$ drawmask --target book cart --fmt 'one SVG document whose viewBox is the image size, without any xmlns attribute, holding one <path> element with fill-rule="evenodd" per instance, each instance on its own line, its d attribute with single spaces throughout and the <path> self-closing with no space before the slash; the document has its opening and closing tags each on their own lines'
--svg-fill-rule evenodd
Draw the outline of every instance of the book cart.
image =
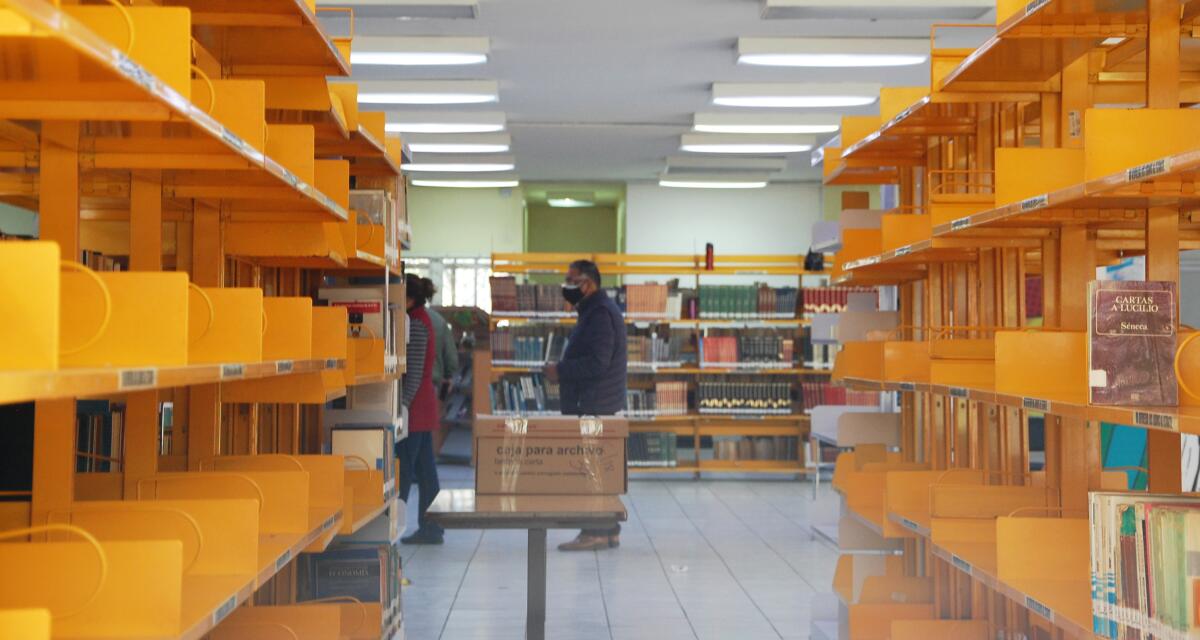
<svg viewBox="0 0 1200 640">
<path fill-rule="evenodd" d="M 1127 490 L 1125 471 L 1102 467 L 1100 422 L 1144 427 L 1148 433 L 1149 490 L 1158 494 L 1181 494 L 1180 433 L 1200 433 L 1200 400 L 1180 389 L 1180 407 L 1090 406 L 1087 351 L 1087 286 L 1099 267 L 1126 256 L 1145 255 L 1147 280 L 1179 281 L 1180 250 L 1200 247 L 1194 210 L 1200 112 L 1186 108 L 1198 102 L 1194 32 L 1198 3 L 1177 1 L 998 0 L 996 32 L 974 51 L 938 48 L 938 34 L 954 25 L 933 27 L 930 86 L 882 90 L 879 116 L 845 118 L 840 142 L 824 150 L 826 185 L 896 185 L 900 203 L 873 228 L 844 229 L 833 281 L 898 286 L 900 323 L 883 339 L 844 342 L 835 364 L 834 380 L 848 387 L 901 392 L 900 450 L 864 443 L 840 455 L 833 481 L 858 540 L 864 527 L 880 539 L 903 544 L 900 557 L 841 556 L 834 585 L 841 607 L 841 638 L 1110 638 L 1114 626 L 1094 615 L 1088 492 Z M 1029 417 L 1045 417 L 1045 469 L 1030 472 Z M 1042 276 L 1042 326 L 1026 326 L 1027 274 Z M 1180 379 L 1194 387 L 1200 353 L 1184 347 L 1175 357 Z M 1180 346 L 1194 333 L 1182 328 Z M 1132 627 L 1150 630 L 1129 615 Z"/>
<path fill-rule="evenodd" d="M 694 402 L 680 415 L 630 415 L 630 433 L 669 433 L 676 437 L 691 439 L 695 458 L 678 457 L 671 466 L 631 466 L 630 472 L 688 474 L 698 478 L 703 473 L 761 473 L 806 475 L 812 470 L 805 464 L 809 415 L 789 411 L 787 415 L 742 415 L 698 412 Z M 796 279 L 796 287 L 803 288 L 804 279 L 828 274 L 804 270 L 804 255 L 716 255 L 712 269 L 706 269 L 704 255 L 578 254 L 525 253 L 493 255 L 493 273 L 520 276 L 540 274 L 565 274 L 569 263 L 580 258 L 594 260 L 605 278 L 636 275 L 690 279 L 695 287 L 729 280 L 729 276 L 782 276 Z M 629 366 L 629 388 L 652 388 L 656 380 L 684 381 L 693 393 L 698 382 L 710 376 L 766 376 L 793 384 L 803 380 L 829 380 L 830 369 L 809 367 L 801 354 L 796 364 L 781 368 L 762 368 L 751 366 L 718 367 L 695 364 L 668 363 L 652 366 Z M 710 329 L 770 328 L 795 338 L 799 354 L 801 331 L 810 322 L 799 312 L 792 318 L 707 318 L 673 319 L 626 316 L 626 324 L 642 328 L 658 326 L 700 337 Z M 796 437 L 796 452 L 786 460 L 700 459 L 702 437 Z M 541 366 L 514 366 L 493 364 L 490 352 L 476 351 L 475 414 L 489 414 L 489 384 L 506 375 L 540 371 Z M 510 313 L 494 312 L 490 318 L 491 327 L 536 324 L 574 325 L 574 313 L 560 312 Z"/>
<path fill-rule="evenodd" d="M 298 638 L 391 638 L 400 633 L 398 589 L 373 602 L 351 597 L 297 603 L 298 561 L 399 512 L 392 473 L 354 455 L 328 455 L 320 407 L 358 385 L 398 378 L 404 350 L 390 335 L 361 335 L 344 307 L 314 304 L 318 287 L 353 277 L 400 273 L 398 241 L 404 206 L 400 140 L 385 137 L 382 114 L 358 113 L 355 85 L 327 82 L 326 76 L 349 76 L 349 38 L 332 38 L 320 27 L 312 0 L 166 0 L 126 5 L 0 0 L 0 198 L 40 214 L 40 239 L 0 241 L 0 328 L 0 404 L 35 403 L 31 491 L 5 492 L 0 512 L 0 636 L 18 638 Z M 85 398 L 124 404 L 124 439 L 108 457 L 109 473 L 77 473 L 76 403 Z M 88 251 L 123 257 L 127 269 L 97 272 L 77 262 Z M 364 190 L 390 204 L 378 212 L 355 204 Z"/>
</svg>

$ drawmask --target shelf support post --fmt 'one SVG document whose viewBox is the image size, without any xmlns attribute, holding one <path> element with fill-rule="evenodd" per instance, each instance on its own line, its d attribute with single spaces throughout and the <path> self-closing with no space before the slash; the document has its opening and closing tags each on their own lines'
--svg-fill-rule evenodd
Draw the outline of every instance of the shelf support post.
<svg viewBox="0 0 1200 640">
<path fill-rule="evenodd" d="M 162 171 L 134 171 L 131 176 L 130 193 L 130 269 L 134 271 L 162 271 Z M 158 392 L 153 390 L 128 394 L 126 402 L 126 416 L 123 453 L 124 499 L 135 499 L 138 480 L 157 474 L 159 453 L 158 438 Z"/>
<path fill-rule="evenodd" d="M 31 515 L 31 525 L 47 524 L 50 512 L 69 508 L 74 499 L 74 488 L 76 457 L 76 401 L 72 399 L 37 401 L 35 413 L 34 450 Z"/>
<path fill-rule="evenodd" d="M 1147 0 L 1149 23 L 1147 54 L 1147 86 L 1146 106 L 1151 109 L 1178 109 L 1180 105 L 1180 30 L 1181 14 L 1179 4 L 1171 0 Z M 1149 207 L 1146 214 L 1146 280 L 1179 282 L 1179 210 L 1173 207 Z M 1149 486 L 1150 492 L 1178 493 L 1182 489 L 1181 440 L 1178 433 L 1147 429 L 1148 447 Z"/>
</svg>

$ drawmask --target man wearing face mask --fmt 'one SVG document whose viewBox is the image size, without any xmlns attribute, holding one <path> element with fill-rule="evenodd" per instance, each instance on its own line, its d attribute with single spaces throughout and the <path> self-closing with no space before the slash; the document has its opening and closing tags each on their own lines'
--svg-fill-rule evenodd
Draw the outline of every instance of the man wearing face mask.
<svg viewBox="0 0 1200 640">
<path fill-rule="evenodd" d="M 546 373 L 549 380 L 559 382 L 562 411 L 563 415 L 613 415 L 625 409 L 627 365 L 625 323 L 620 309 L 601 288 L 601 275 L 595 263 L 587 260 L 571 262 L 562 290 L 564 299 L 576 308 L 578 320 L 570 335 L 561 360 L 547 366 Z M 620 528 L 618 524 L 611 530 L 583 530 L 574 541 L 560 545 L 559 549 L 565 551 L 588 551 L 618 547 Z"/>
</svg>

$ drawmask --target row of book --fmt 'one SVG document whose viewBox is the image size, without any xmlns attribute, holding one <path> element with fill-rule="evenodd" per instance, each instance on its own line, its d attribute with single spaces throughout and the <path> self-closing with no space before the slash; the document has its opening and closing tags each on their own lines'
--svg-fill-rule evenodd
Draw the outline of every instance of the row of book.
<svg viewBox="0 0 1200 640">
<path fill-rule="evenodd" d="M 632 284 L 624 286 L 623 305 L 621 305 L 621 294 L 617 296 L 618 303 L 623 309 L 628 318 L 662 318 L 673 317 L 668 315 L 669 293 L 668 286 L 664 284 L 652 283 L 645 284 Z"/>
<path fill-rule="evenodd" d="M 490 412 L 495 415 L 523 415 L 556 414 L 562 410 L 558 384 L 549 381 L 542 374 L 529 374 L 514 377 L 506 376 L 490 385 L 489 390 Z"/>
<path fill-rule="evenodd" d="M 124 271 L 128 270 L 128 256 L 114 256 L 106 255 L 98 251 L 88 250 L 85 249 L 81 251 L 80 265 L 81 264 L 95 271 Z"/>
<path fill-rule="evenodd" d="M 716 460 L 776 461 L 800 461 L 800 438 L 793 436 L 713 436 L 713 455 Z"/>
<path fill-rule="evenodd" d="M 700 381 L 697 385 L 697 401 L 698 409 L 701 414 L 787 415 L 793 414 L 791 384 L 786 381 L 750 381 L 734 378 L 717 377 L 711 380 Z"/>
<path fill-rule="evenodd" d="M 668 381 L 658 381 L 653 390 L 639 389 L 628 389 L 626 393 L 626 408 L 625 415 L 631 418 L 647 418 L 661 416 L 679 416 L 688 414 L 688 391 L 686 382 Z"/>
<path fill-rule="evenodd" d="M 820 381 L 816 382 L 801 382 L 801 390 L 803 405 L 807 410 L 817 406 L 831 405 L 838 406 L 878 406 L 880 402 L 879 392 L 849 390 L 843 387 L 834 385 L 827 381 Z"/>
<path fill-rule="evenodd" d="M 494 276 L 489 279 L 491 291 L 492 309 L 494 313 L 537 313 L 567 315 L 570 311 L 562 296 L 561 284 L 518 284 L 513 276 Z"/>
<path fill-rule="evenodd" d="M 825 313 L 837 313 L 847 310 L 850 293 L 867 293 L 874 292 L 874 288 L 860 287 L 826 287 L 824 288 L 807 288 L 803 290 L 802 299 L 802 308 L 804 314 Z"/>
<path fill-rule="evenodd" d="M 627 358 L 631 367 L 642 366 L 654 364 L 666 364 L 676 366 L 680 366 L 683 360 L 683 347 L 690 338 L 687 334 L 670 333 L 664 336 L 656 333 L 649 335 L 628 335 L 626 339 L 627 349 Z"/>
<path fill-rule="evenodd" d="M 1091 493 L 1090 498 L 1091 575 L 1094 634 L 1117 640 L 1182 640 L 1200 637 L 1200 501 L 1193 496 L 1104 493 Z"/>
<path fill-rule="evenodd" d="M 492 330 L 490 338 L 493 363 L 527 366 L 548 362 L 556 362 L 560 360 L 565 347 L 568 335 L 568 329 L 561 327 L 520 326 L 522 327 L 497 327 Z"/>
<path fill-rule="evenodd" d="M 701 341 L 700 361 L 702 365 L 727 366 L 743 365 L 774 366 L 781 368 L 791 368 L 794 363 L 794 340 L 776 332 L 768 330 L 753 330 L 730 335 L 706 335 Z"/>
<path fill-rule="evenodd" d="M 660 467 L 670 468 L 678 466 L 677 450 L 677 438 L 674 433 L 660 432 L 652 433 L 630 433 L 628 440 L 627 458 L 629 467 L 655 468 Z"/>
<path fill-rule="evenodd" d="M 798 289 L 793 287 L 774 288 L 762 284 L 757 285 L 700 285 L 699 290 L 698 318 L 703 319 L 789 319 L 796 317 Z"/>
</svg>

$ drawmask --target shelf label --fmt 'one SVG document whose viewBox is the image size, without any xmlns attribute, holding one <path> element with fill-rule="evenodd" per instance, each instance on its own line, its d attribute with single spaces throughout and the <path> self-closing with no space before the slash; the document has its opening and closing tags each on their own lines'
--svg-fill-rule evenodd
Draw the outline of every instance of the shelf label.
<svg viewBox="0 0 1200 640">
<path fill-rule="evenodd" d="M 951 230 L 956 231 L 964 229 L 970 226 L 970 216 L 966 216 L 955 220 L 951 222 Z"/>
<path fill-rule="evenodd" d="M 336 522 L 338 518 L 338 513 L 331 516 L 323 523 L 322 528 L 323 531 L 333 527 Z"/>
<path fill-rule="evenodd" d="M 219 606 L 212 614 L 212 622 L 214 626 L 218 624 L 231 614 L 237 607 L 236 595 L 231 597 Z"/>
<path fill-rule="evenodd" d="M 1025 15 L 1027 16 L 1035 12 L 1047 4 L 1049 0 L 1032 0 L 1026 4 L 1025 9 Z"/>
<path fill-rule="evenodd" d="M 950 396 L 960 398 L 967 398 L 969 394 L 968 389 L 960 387 L 950 387 L 949 392 Z"/>
<path fill-rule="evenodd" d="M 1024 397 L 1022 403 L 1023 408 L 1048 413 L 1051 411 L 1051 405 L 1049 401 L 1044 399 Z"/>
<path fill-rule="evenodd" d="M 908 255 L 912 250 L 912 245 L 906 245 L 896 249 L 895 252 L 895 257 L 899 258 Z"/>
<path fill-rule="evenodd" d="M 858 262 L 862 266 L 869 266 L 877 264 L 880 262 L 880 256 L 876 255 L 862 259 Z"/>
<path fill-rule="evenodd" d="M 1070 110 L 1068 113 L 1068 132 L 1070 138 L 1079 138 L 1082 134 L 1082 118 L 1080 110 Z"/>
<path fill-rule="evenodd" d="M 276 560 L 275 565 L 276 571 L 283 569 L 288 563 L 291 559 L 292 555 L 290 550 L 286 551 Z"/>
<path fill-rule="evenodd" d="M 248 144 L 239 136 L 226 127 L 222 127 L 221 134 L 221 139 L 234 148 L 241 152 L 245 152 L 248 146 Z"/>
<path fill-rule="evenodd" d="M 1025 596 L 1025 603 L 1026 607 L 1041 616 L 1052 622 L 1054 621 L 1054 615 L 1052 609 L 1030 596 Z"/>
<path fill-rule="evenodd" d="M 768 275 L 768 272 L 765 270 L 739 270 L 734 273 L 737 275 L 749 275 L 753 276 L 762 275 Z"/>
<path fill-rule="evenodd" d="M 335 358 L 325 359 L 324 366 L 325 369 L 339 369 L 338 363 L 338 359 Z"/>
<path fill-rule="evenodd" d="M 1022 212 L 1028 212 L 1037 210 L 1046 207 L 1048 204 L 1048 196 L 1046 193 L 1041 195 L 1029 198 L 1022 201 L 1020 206 Z"/>
<path fill-rule="evenodd" d="M 1128 169 L 1126 173 L 1126 179 L 1130 182 L 1134 182 L 1164 174 L 1170 171 L 1171 163 L 1171 158 L 1164 158 L 1150 162 Z"/>
<path fill-rule="evenodd" d="M 294 370 L 294 360 L 281 360 L 276 362 L 276 374 L 292 373 Z"/>
<path fill-rule="evenodd" d="M 152 387 L 157 384 L 157 369 L 153 368 L 146 369 L 132 369 L 122 370 L 120 373 L 118 388 L 123 390 L 128 389 Z"/>
<path fill-rule="evenodd" d="M 919 532 L 920 528 L 918 524 L 911 520 L 906 518 L 901 518 L 901 522 L 903 526 L 915 532 Z"/>
<path fill-rule="evenodd" d="M 898 386 L 900 391 L 908 391 L 910 392 L 915 391 L 915 383 L 909 382 L 901 382 Z"/>
<path fill-rule="evenodd" d="M 136 83 L 148 91 L 155 92 L 156 88 L 155 78 L 139 64 L 133 60 L 123 52 L 117 51 L 117 66 L 120 71 Z"/>
<path fill-rule="evenodd" d="M 973 575 L 973 570 L 971 564 L 960 557 L 953 554 L 951 556 L 951 563 L 952 565 L 968 575 Z"/>
<path fill-rule="evenodd" d="M 245 376 L 245 368 L 243 364 L 223 364 L 221 367 L 221 372 L 220 376 L 222 380 L 228 379 L 241 378 Z"/>
<path fill-rule="evenodd" d="M 1175 416 L 1139 411 L 1134 411 L 1134 418 L 1135 425 L 1140 426 L 1178 431 L 1178 424 Z"/>
</svg>

